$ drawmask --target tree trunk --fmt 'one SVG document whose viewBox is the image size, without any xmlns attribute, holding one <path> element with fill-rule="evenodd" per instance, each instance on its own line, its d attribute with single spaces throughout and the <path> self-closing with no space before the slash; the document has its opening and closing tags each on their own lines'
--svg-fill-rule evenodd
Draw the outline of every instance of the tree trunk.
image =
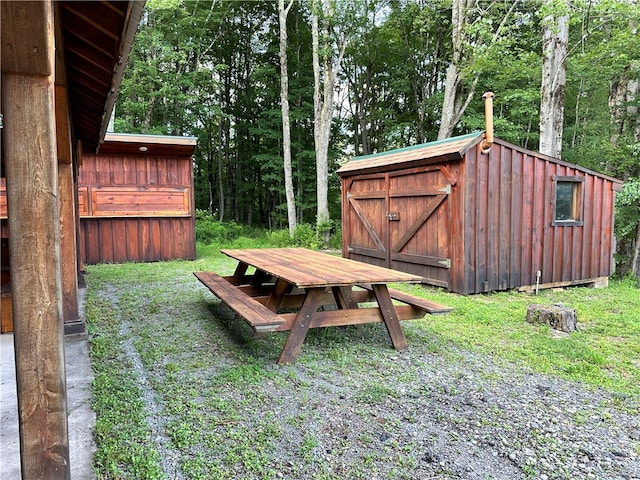
<svg viewBox="0 0 640 480">
<path fill-rule="evenodd" d="M 569 14 L 557 17 L 549 16 L 544 19 L 543 36 L 543 58 L 540 115 L 540 152 L 555 158 L 561 158 L 565 98 L 566 94 L 566 74 L 567 52 L 569 29 Z"/>
<path fill-rule="evenodd" d="M 640 279 L 640 222 L 636 227 L 636 235 L 634 248 L 633 259 L 631 265 L 631 270 L 633 274 L 636 278 Z"/>
<path fill-rule="evenodd" d="M 443 105 L 442 109 L 441 120 L 438 136 L 439 140 L 451 137 L 457 123 L 456 118 L 456 110 L 459 110 L 459 106 L 462 92 L 461 86 L 462 78 L 459 66 L 462 60 L 464 43 L 464 26 L 467 20 L 467 13 L 471 6 L 471 0 L 454 0 L 452 6 L 452 40 L 453 54 L 452 59 L 447 70 Z"/>
<path fill-rule="evenodd" d="M 334 66 L 334 54 L 329 52 L 331 45 L 327 44 L 330 34 L 329 23 L 333 16 L 333 8 L 331 3 L 318 0 L 313 0 L 311 20 L 312 28 L 312 42 L 314 81 L 314 135 L 316 155 L 317 193 L 317 215 L 316 222 L 319 232 L 323 234 L 325 243 L 328 242 L 330 232 L 326 228 L 330 220 L 328 205 L 328 152 L 334 106 L 333 101 L 335 80 L 348 42 L 343 40 Z M 323 15 L 323 21 L 322 36 L 323 40 L 322 51 L 322 70 L 320 62 L 319 10 Z"/>
<path fill-rule="evenodd" d="M 465 58 L 465 47 L 469 47 L 465 32 L 466 25 L 470 22 L 470 16 L 476 3 L 472 0 L 453 0 L 452 11 L 452 42 L 453 52 L 452 59 L 447 70 L 443 105 L 440 126 L 438 134 L 438 141 L 452 136 L 455 128 L 475 94 L 476 87 L 479 80 L 479 74 L 475 74 L 472 81 L 465 82 L 462 71 L 463 67 L 467 68 L 475 62 L 476 58 Z M 514 0 L 494 32 L 490 41 L 485 47 L 491 47 L 502 35 L 510 17 L 518 2 Z"/>
<path fill-rule="evenodd" d="M 534 324 L 548 324 L 551 328 L 568 333 L 575 331 L 577 328 L 577 318 L 575 309 L 564 306 L 560 304 L 551 306 L 539 305 L 535 304 L 528 307 L 526 317 L 526 322 Z"/>
<path fill-rule="evenodd" d="M 281 104 L 282 118 L 283 140 L 283 152 L 285 184 L 285 189 L 287 208 L 287 216 L 290 236 L 293 237 L 296 227 L 296 212 L 295 199 L 292 175 L 291 154 L 291 142 L 288 91 L 288 73 L 287 50 L 287 16 L 290 9 L 293 4 L 293 0 L 291 0 L 286 8 L 283 0 L 279 0 L 278 8 L 279 14 L 280 43 L 281 89 Z"/>
</svg>

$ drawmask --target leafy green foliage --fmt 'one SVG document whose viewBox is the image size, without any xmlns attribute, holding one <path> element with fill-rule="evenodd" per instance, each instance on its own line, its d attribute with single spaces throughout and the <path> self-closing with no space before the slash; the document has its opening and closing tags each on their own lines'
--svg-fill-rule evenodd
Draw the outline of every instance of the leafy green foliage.
<svg viewBox="0 0 640 480">
<path fill-rule="evenodd" d="M 206 244 L 225 244 L 242 236 L 249 229 L 234 222 L 218 222 L 209 211 L 197 210 L 196 213 L 195 232 L 197 241 Z"/>
<path fill-rule="evenodd" d="M 279 90 L 277 9 L 274 2 L 237 1 L 199 2 L 153 0 L 148 3 L 120 90 L 115 120 L 117 131 L 198 136 L 194 170 L 196 207 L 210 211 L 218 221 L 258 226 L 276 231 L 287 226 L 283 168 Z M 456 129 L 456 134 L 485 129 L 482 91 L 494 91 L 495 132 L 498 137 L 532 150 L 538 149 L 541 70 L 541 26 L 545 15 L 569 12 L 571 16 L 562 159 L 621 179 L 640 178 L 637 152 L 637 98 L 629 98 L 624 105 L 609 106 L 613 86 L 640 78 L 640 11 L 635 3 L 621 0 L 560 2 L 504 2 L 477 2 L 463 33 L 468 40 L 462 64 L 463 90 L 477 78 L 476 93 Z M 330 218 L 340 219 L 340 184 L 334 173 L 338 160 L 436 139 L 439 126 L 446 74 L 451 58 L 451 0 L 421 2 L 347 1 L 336 2 L 335 28 L 352 39 L 344 53 L 331 139 L 329 193 Z M 294 2 L 288 17 L 288 58 L 293 172 L 298 224 L 314 223 L 316 215 L 316 180 L 313 131 L 313 74 L 308 2 Z M 621 256 L 628 257 L 633 247 L 629 240 L 640 215 L 630 205 L 620 206 L 617 213 Z M 224 233 L 199 232 L 203 241 L 213 241 Z M 513 11 L 495 36 L 503 17 L 513 6 Z"/>
</svg>

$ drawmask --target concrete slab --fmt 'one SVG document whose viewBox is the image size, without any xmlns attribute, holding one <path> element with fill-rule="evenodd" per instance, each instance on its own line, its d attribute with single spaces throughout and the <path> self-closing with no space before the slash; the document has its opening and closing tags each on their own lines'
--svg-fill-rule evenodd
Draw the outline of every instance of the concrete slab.
<svg viewBox="0 0 640 480">
<path fill-rule="evenodd" d="M 93 377 L 89 356 L 86 336 L 65 336 L 65 349 L 67 388 L 67 399 L 71 478 L 83 480 L 92 480 L 96 478 L 92 467 L 92 463 L 96 448 L 94 440 L 95 414 L 91 408 L 91 388 Z M 13 334 L 5 333 L 0 336 L 0 480 L 20 480 L 21 476 L 17 402 Z"/>
</svg>

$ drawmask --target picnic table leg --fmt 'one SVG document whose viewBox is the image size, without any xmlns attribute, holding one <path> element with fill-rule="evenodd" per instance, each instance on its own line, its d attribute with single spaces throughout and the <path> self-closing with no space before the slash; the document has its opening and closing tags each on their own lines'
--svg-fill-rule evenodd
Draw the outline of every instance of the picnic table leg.
<svg viewBox="0 0 640 480">
<path fill-rule="evenodd" d="M 261 286 L 263 283 L 268 281 L 271 279 L 271 275 L 270 275 L 263 271 L 258 269 L 256 269 L 256 270 L 251 281 L 251 285 L 253 285 L 257 287 Z"/>
<path fill-rule="evenodd" d="M 265 305 L 266 307 L 275 312 L 277 312 L 281 305 L 283 299 L 286 294 L 290 292 L 293 286 L 285 281 L 278 278 L 276 281 L 274 288 L 269 297 Z"/>
<path fill-rule="evenodd" d="M 359 307 L 353 296 L 352 287 L 340 287 L 336 286 L 331 288 L 337 305 L 339 309 L 355 309 Z"/>
<path fill-rule="evenodd" d="M 239 262 L 235 270 L 234 275 L 235 276 L 241 277 L 241 276 L 245 275 L 246 272 L 248 268 L 248 264 L 243 262 Z"/>
<path fill-rule="evenodd" d="M 385 324 L 393 345 L 396 350 L 400 350 L 406 348 L 408 345 L 405 337 L 400 325 L 398 316 L 390 296 L 387 286 L 384 284 L 372 284 L 373 291 L 383 317 Z"/>
<path fill-rule="evenodd" d="M 310 288 L 291 328 L 285 344 L 278 360 L 278 364 L 288 364 L 294 362 L 305 338 L 313 317 L 316 312 L 324 293 L 324 288 Z"/>
</svg>

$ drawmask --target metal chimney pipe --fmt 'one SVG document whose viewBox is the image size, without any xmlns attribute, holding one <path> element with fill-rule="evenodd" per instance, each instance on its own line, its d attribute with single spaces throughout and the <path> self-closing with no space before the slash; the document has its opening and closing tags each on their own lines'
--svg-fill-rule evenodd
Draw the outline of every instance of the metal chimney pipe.
<svg viewBox="0 0 640 480">
<path fill-rule="evenodd" d="M 485 131 L 484 138 L 480 146 L 481 153 L 488 154 L 490 150 L 494 140 L 493 110 L 493 99 L 495 96 L 493 92 L 487 92 L 481 97 L 484 99 L 485 115 L 485 124 L 486 126 Z"/>
</svg>

